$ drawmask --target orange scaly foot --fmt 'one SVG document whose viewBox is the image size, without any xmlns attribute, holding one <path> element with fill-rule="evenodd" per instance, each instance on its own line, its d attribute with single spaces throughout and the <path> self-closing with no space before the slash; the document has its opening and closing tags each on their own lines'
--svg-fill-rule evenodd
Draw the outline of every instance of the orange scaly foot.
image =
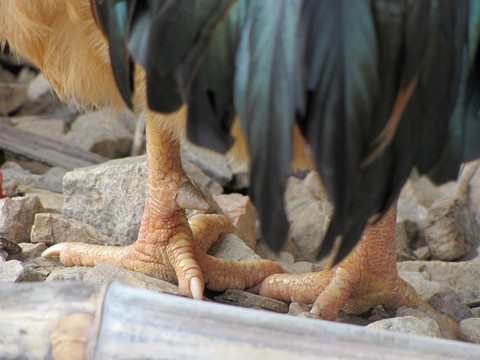
<svg viewBox="0 0 480 360">
<path fill-rule="evenodd" d="M 387 214 L 374 226 L 367 228 L 361 240 L 352 253 L 337 265 L 330 269 L 321 272 L 296 275 L 292 274 L 281 274 L 273 275 L 264 280 L 254 291 L 262 295 L 289 302 L 290 301 L 313 305 L 311 312 L 327 320 L 334 320 L 342 308 L 349 314 L 360 314 L 380 304 L 389 309 L 396 309 L 402 306 L 421 308 L 427 311 L 439 320 L 439 325 L 450 328 L 458 339 L 463 339 L 457 324 L 447 317 L 440 314 L 421 298 L 410 285 L 397 275 L 395 244 L 396 203 L 394 204 Z"/>
<path fill-rule="evenodd" d="M 113 264 L 120 267 L 144 273 L 148 275 L 172 282 L 178 282 L 181 291 L 186 295 L 201 300 L 205 285 L 214 290 L 222 290 L 228 288 L 247 288 L 259 283 L 269 275 L 283 271 L 279 265 L 269 261 L 234 262 L 215 258 L 205 254 L 209 247 L 221 234 L 234 232 L 234 230 L 228 219 L 220 215 L 201 215 L 188 220 L 185 215 L 185 208 L 205 210 L 207 204 L 184 171 L 181 162 L 179 141 L 161 128 L 161 121 L 153 112 L 147 112 L 147 164 L 148 170 L 146 203 L 138 238 L 134 244 L 122 247 L 113 247 L 74 243 L 64 243 L 55 245 L 45 251 L 44 256 L 60 255 L 60 261 L 69 266 L 77 265 L 92 266 L 101 262 Z"/>
</svg>

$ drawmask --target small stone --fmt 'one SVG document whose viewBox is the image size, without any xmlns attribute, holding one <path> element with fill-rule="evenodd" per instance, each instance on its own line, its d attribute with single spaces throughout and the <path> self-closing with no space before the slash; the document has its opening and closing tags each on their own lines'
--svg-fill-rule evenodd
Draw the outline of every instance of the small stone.
<svg viewBox="0 0 480 360">
<path fill-rule="evenodd" d="M 181 145 L 182 153 L 182 160 L 185 159 L 195 164 L 206 174 L 222 186 L 224 186 L 230 182 L 231 182 L 233 175 L 232 171 L 225 156 L 217 152 L 197 146 L 184 140 Z"/>
<path fill-rule="evenodd" d="M 288 305 L 281 301 L 253 294 L 245 291 L 233 289 L 229 289 L 219 296 L 215 297 L 216 301 L 221 303 L 263 310 L 267 310 L 280 313 L 288 313 Z"/>
<path fill-rule="evenodd" d="M 473 317 L 480 318 L 480 307 L 472 307 L 474 308 L 470 308 L 471 314 L 472 312 Z"/>
<path fill-rule="evenodd" d="M 25 197 L 19 197 L 0 199 L 0 235 L 15 243 L 28 242 L 30 241 L 30 233 L 34 220 L 35 214 L 45 211 L 38 197 L 34 196 L 27 196 Z"/>
<path fill-rule="evenodd" d="M 144 274 L 117 267 L 109 264 L 102 263 L 88 269 L 83 278 L 84 282 L 99 282 L 101 283 L 114 281 L 118 281 L 126 285 L 172 295 L 183 296 L 180 290 L 177 286 L 166 281 L 148 276 Z"/>
<path fill-rule="evenodd" d="M 17 260 L 9 260 L 11 261 L 0 262 L 0 283 L 11 283 L 18 282 L 23 280 L 24 276 L 25 269 L 24 268 L 23 263 Z"/>
<path fill-rule="evenodd" d="M 299 315 L 302 313 L 306 312 L 310 312 L 312 306 L 295 302 L 291 302 L 293 303 L 290 303 L 289 308 L 288 315 L 298 316 Z"/>
<path fill-rule="evenodd" d="M 399 276 L 409 283 L 415 290 L 420 297 L 427 302 L 434 308 L 444 314 L 445 314 L 455 321 L 460 322 L 461 320 L 472 316 L 470 311 L 458 294 L 455 293 L 449 286 L 443 285 L 437 282 L 426 280 L 422 274 L 415 272 L 410 272 L 400 271 Z"/>
<path fill-rule="evenodd" d="M 109 158 L 117 158 L 129 155 L 133 134 L 126 128 L 124 124 L 116 119 L 116 117 L 112 116 L 105 111 L 96 111 L 87 113 L 77 118 L 71 126 L 71 131 L 62 138 L 62 141 L 71 145 L 76 146 L 82 149 L 96 153 Z"/>
<path fill-rule="evenodd" d="M 61 214 L 41 213 L 35 216 L 35 221 L 32 229 L 31 238 L 32 242 L 37 243 L 45 243 L 50 246 L 54 244 L 65 242 L 80 242 L 92 244 L 107 245 L 119 245 L 113 239 L 102 234 L 102 233 L 92 226 L 77 220 L 67 218 Z"/>
<path fill-rule="evenodd" d="M 58 260 L 53 259 L 49 259 L 41 257 L 38 257 L 32 260 L 27 260 L 24 262 L 25 270 L 24 281 L 45 281 L 50 274 L 57 269 L 65 267 L 63 265 L 59 264 Z"/>
<path fill-rule="evenodd" d="M 214 243 L 212 245 L 208 251 L 208 254 L 215 257 L 234 261 L 238 261 L 259 260 L 260 258 L 257 254 L 246 245 L 239 237 L 234 234 L 224 234 Z"/>
<path fill-rule="evenodd" d="M 41 136 L 57 140 L 64 136 L 65 128 L 65 124 L 63 120 L 59 119 L 47 119 L 42 117 L 36 116 L 38 117 L 28 117 L 28 121 L 22 121 L 15 127 Z"/>
<path fill-rule="evenodd" d="M 394 318 L 377 321 L 366 326 L 367 328 L 391 331 L 397 332 L 404 333 L 434 337 L 442 337 L 440 329 L 437 323 L 433 319 L 425 318 L 419 318 L 412 316 L 403 316 L 405 317 Z"/>
<path fill-rule="evenodd" d="M 468 340 L 478 344 L 480 344 L 480 318 L 470 318 L 463 320 L 460 324 L 460 328 L 462 332 Z"/>
<path fill-rule="evenodd" d="M 317 174 L 312 172 L 303 180 L 294 177 L 290 177 L 287 182 L 287 189 L 285 194 L 286 212 L 290 227 L 289 237 L 307 261 L 315 262 L 316 256 L 328 227 L 330 217 L 333 211 L 333 207 L 324 194 Z"/>
<path fill-rule="evenodd" d="M 398 263 L 397 267 L 400 274 L 403 278 L 403 271 L 414 272 L 418 272 L 422 274 L 425 279 L 432 281 L 451 288 L 454 292 L 460 296 L 461 300 L 464 304 L 473 304 L 479 301 L 480 297 L 480 288 L 478 285 L 478 280 L 480 277 L 480 262 L 476 261 L 460 262 L 424 261 L 409 261 Z M 411 279 L 406 279 L 409 283 Z"/>
<path fill-rule="evenodd" d="M 223 193 L 223 189 L 221 185 L 203 172 L 197 165 L 190 161 L 182 159 L 182 164 L 185 170 L 190 177 L 194 180 L 196 184 L 201 185 L 205 187 L 213 194 L 219 194 Z"/>
<path fill-rule="evenodd" d="M 462 199 L 454 197 L 446 197 L 434 202 L 427 215 L 425 229 L 425 237 L 433 258 L 448 261 L 455 260 L 463 256 L 470 250 L 473 243 L 477 243 L 479 230 L 474 218 L 467 205 Z"/>
<path fill-rule="evenodd" d="M 50 275 L 46 278 L 45 282 L 52 281 L 83 281 L 86 273 L 90 270 L 90 268 L 78 266 L 72 266 L 74 267 L 69 267 L 56 269 L 50 273 Z"/>
<path fill-rule="evenodd" d="M 257 236 L 255 224 L 255 209 L 249 197 L 239 194 L 234 193 L 232 194 L 214 196 L 214 199 L 222 209 L 235 227 L 239 236 L 246 244 L 249 247 L 253 250 L 256 248 Z"/>
<path fill-rule="evenodd" d="M 422 260 L 429 260 L 431 257 L 431 252 L 429 247 L 425 245 L 414 250 L 413 249 L 413 254 L 415 255 L 417 259 Z"/>
<path fill-rule="evenodd" d="M 13 112 L 18 109 L 26 102 L 27 98 L 26 94 L 27 88 L 26 84 L 14 83 L 0 83 L 0 115 L 5 116 Z"/>
<path fill-rule="evenodd" d="M 408 242 L 407 243 L 410 249 L 415 250 L 426 245 L 424 232 L 425 230 L 424 224 L 427 216 L 427 208 L 426 208 L 419 204 L 405 199 L 400 198 L 398 202 L 397 224 L 403 223 L 405 229 Z"/>
<path fill-rule="evenodd" d="M 64 201 L 63 214 L 68 218 L 79 220 L 93 226 L 104 234 L 112 238 L 121 246 L 129 244 L 136 241 L 145 204 L 146 174 L 146 160 L 144 156 L 113 160 L 99 165 L 76 169 L 66 174 L 63 179 L 64 195 Z"/>
<path fill-rule="evenodd" d="M 27 260 L 31 260 L 36 258 L 40 256 L 45 249 L 47 248 L 45 243 L 35 243 L 37 244 L 29 243 L 20 243 L 19 245 L 22 251 L 22 255 L 23 259 Z"/>
</svg>

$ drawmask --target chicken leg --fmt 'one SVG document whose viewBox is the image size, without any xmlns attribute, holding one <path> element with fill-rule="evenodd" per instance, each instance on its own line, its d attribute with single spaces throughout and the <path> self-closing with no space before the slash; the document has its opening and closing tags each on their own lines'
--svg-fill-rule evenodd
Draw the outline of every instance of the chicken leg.
<svg viewBox="0 0 480 360">
<path fill-rule="evenodd" d="M 382 305 L 388 309 L 396 309 L 402 306 L 425 309 L 439 320 L 441 326 L 446 326 L 453 330 L 457 338 L 463 339 L 457 324 L 447 317 L 440 314 L 421 298 L 410 285 L 398 276 L 396 264 L 395 237 L 395 231 L 397 204 L 395 203 L 385 216 L 376 224 L 366 229 L 361 240 L 353 251 L 342 261 L 331 269 L 316 273 L 298 274 L 277 274 L 269 277 L 253 290 L 261 295 L 289 302 L 297 302 L 305 304 L 314 304 L 310 312 L 326 320 L 334 320 L 342 308 L 349 314 L 360 314 L 378 305 Z"/>
<path fill-rule="evenodd" d="M 159 119 L 157 114 L 147 110 L 146 122 L 147 126 L 147 177 L 146 204 L 137 241 L 133 244 L 122 247 L 113 247 L 75 243 L 64 243 L 55 245 L 46 250 L 42 256 L 59 255 L 62 263 L 69 266 L 79 265 L 92 266 L 101 262 L 113 264 L 123 268 L 136 271 L 171 282 L 178 282 L 180 289 L 185 295 L 198 299 L 202 298 L 204 285 L 213 290 L 223 290 L 229 288 L 243 289 L 257 284 L 269 275 L 283 271 L 279 265 L 267 260 L 236 262 L 224 260 L 207 255 L 208 248 L 221 234 L 234 232 L 233 226 L 224 215 L 200 215 L 193 217 L 188 221 L 185 214 L 185 207 L 202 205 L 202 199 L 196 199 L 195 187 L 185 172 L 181 164 L 179 140 L 163 127 L 161 122 L 169 119 Z"/>
</svg>

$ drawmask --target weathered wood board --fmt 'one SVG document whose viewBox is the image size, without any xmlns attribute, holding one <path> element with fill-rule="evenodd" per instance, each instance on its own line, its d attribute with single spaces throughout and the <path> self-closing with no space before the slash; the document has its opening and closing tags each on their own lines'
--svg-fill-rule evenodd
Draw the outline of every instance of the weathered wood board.
<svg viewBox="0 0 480 360">
<path fill-rule="evenodd" d="M 16 155 L 51 166 L 59 166 L 69 170 L 76 168 L 88 166 L 105 162 L 109 159 L 97 154 L 92 153 L 79 148 L 70 146 L 64 143 L 25 131 L 8 125 L 0 121 L 0 149 L 8 151 Z"/>
<path fill-rule="evenodd" d="M 461 342 L 408 335 L 368 329 L 351 325 L 288 316 L 218 304 L 198 301 L 136 289 L 116 283 L 107 285 L 65 282 L 31 284 L 12 284 L 0 286 L 0 359 L 22 358 L 31 359 L 51 358 L 50 334 L 60 319 L 71 313 L 80 312 L 92 314 L 95 318 L 86 351 L 87 359 L 303 359 L 480 359 L 480 346 Z"/>
</svg>

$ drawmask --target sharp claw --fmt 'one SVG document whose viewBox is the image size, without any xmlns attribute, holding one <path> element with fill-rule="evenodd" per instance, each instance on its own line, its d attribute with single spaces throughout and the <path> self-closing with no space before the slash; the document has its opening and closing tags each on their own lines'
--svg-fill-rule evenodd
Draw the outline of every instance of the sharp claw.
<svg viewBox="0 0 480 360">
<path fill-rule="evenodd" d="M 203 300 L 203 291 L 202 284 L 199 278 L 197 277 L 193 277 L 190 281 L 190 290 L 193 298 L 197 300 Z"/>
<path fill-rule="evenodd" d="M 43 257 L 52 257 L 58 255 L 66 248 L 67 244 L 68 243 L 58 243 L 60 244 L 56 244 L 46 249 L 41 255 Z"/>
</svg>

